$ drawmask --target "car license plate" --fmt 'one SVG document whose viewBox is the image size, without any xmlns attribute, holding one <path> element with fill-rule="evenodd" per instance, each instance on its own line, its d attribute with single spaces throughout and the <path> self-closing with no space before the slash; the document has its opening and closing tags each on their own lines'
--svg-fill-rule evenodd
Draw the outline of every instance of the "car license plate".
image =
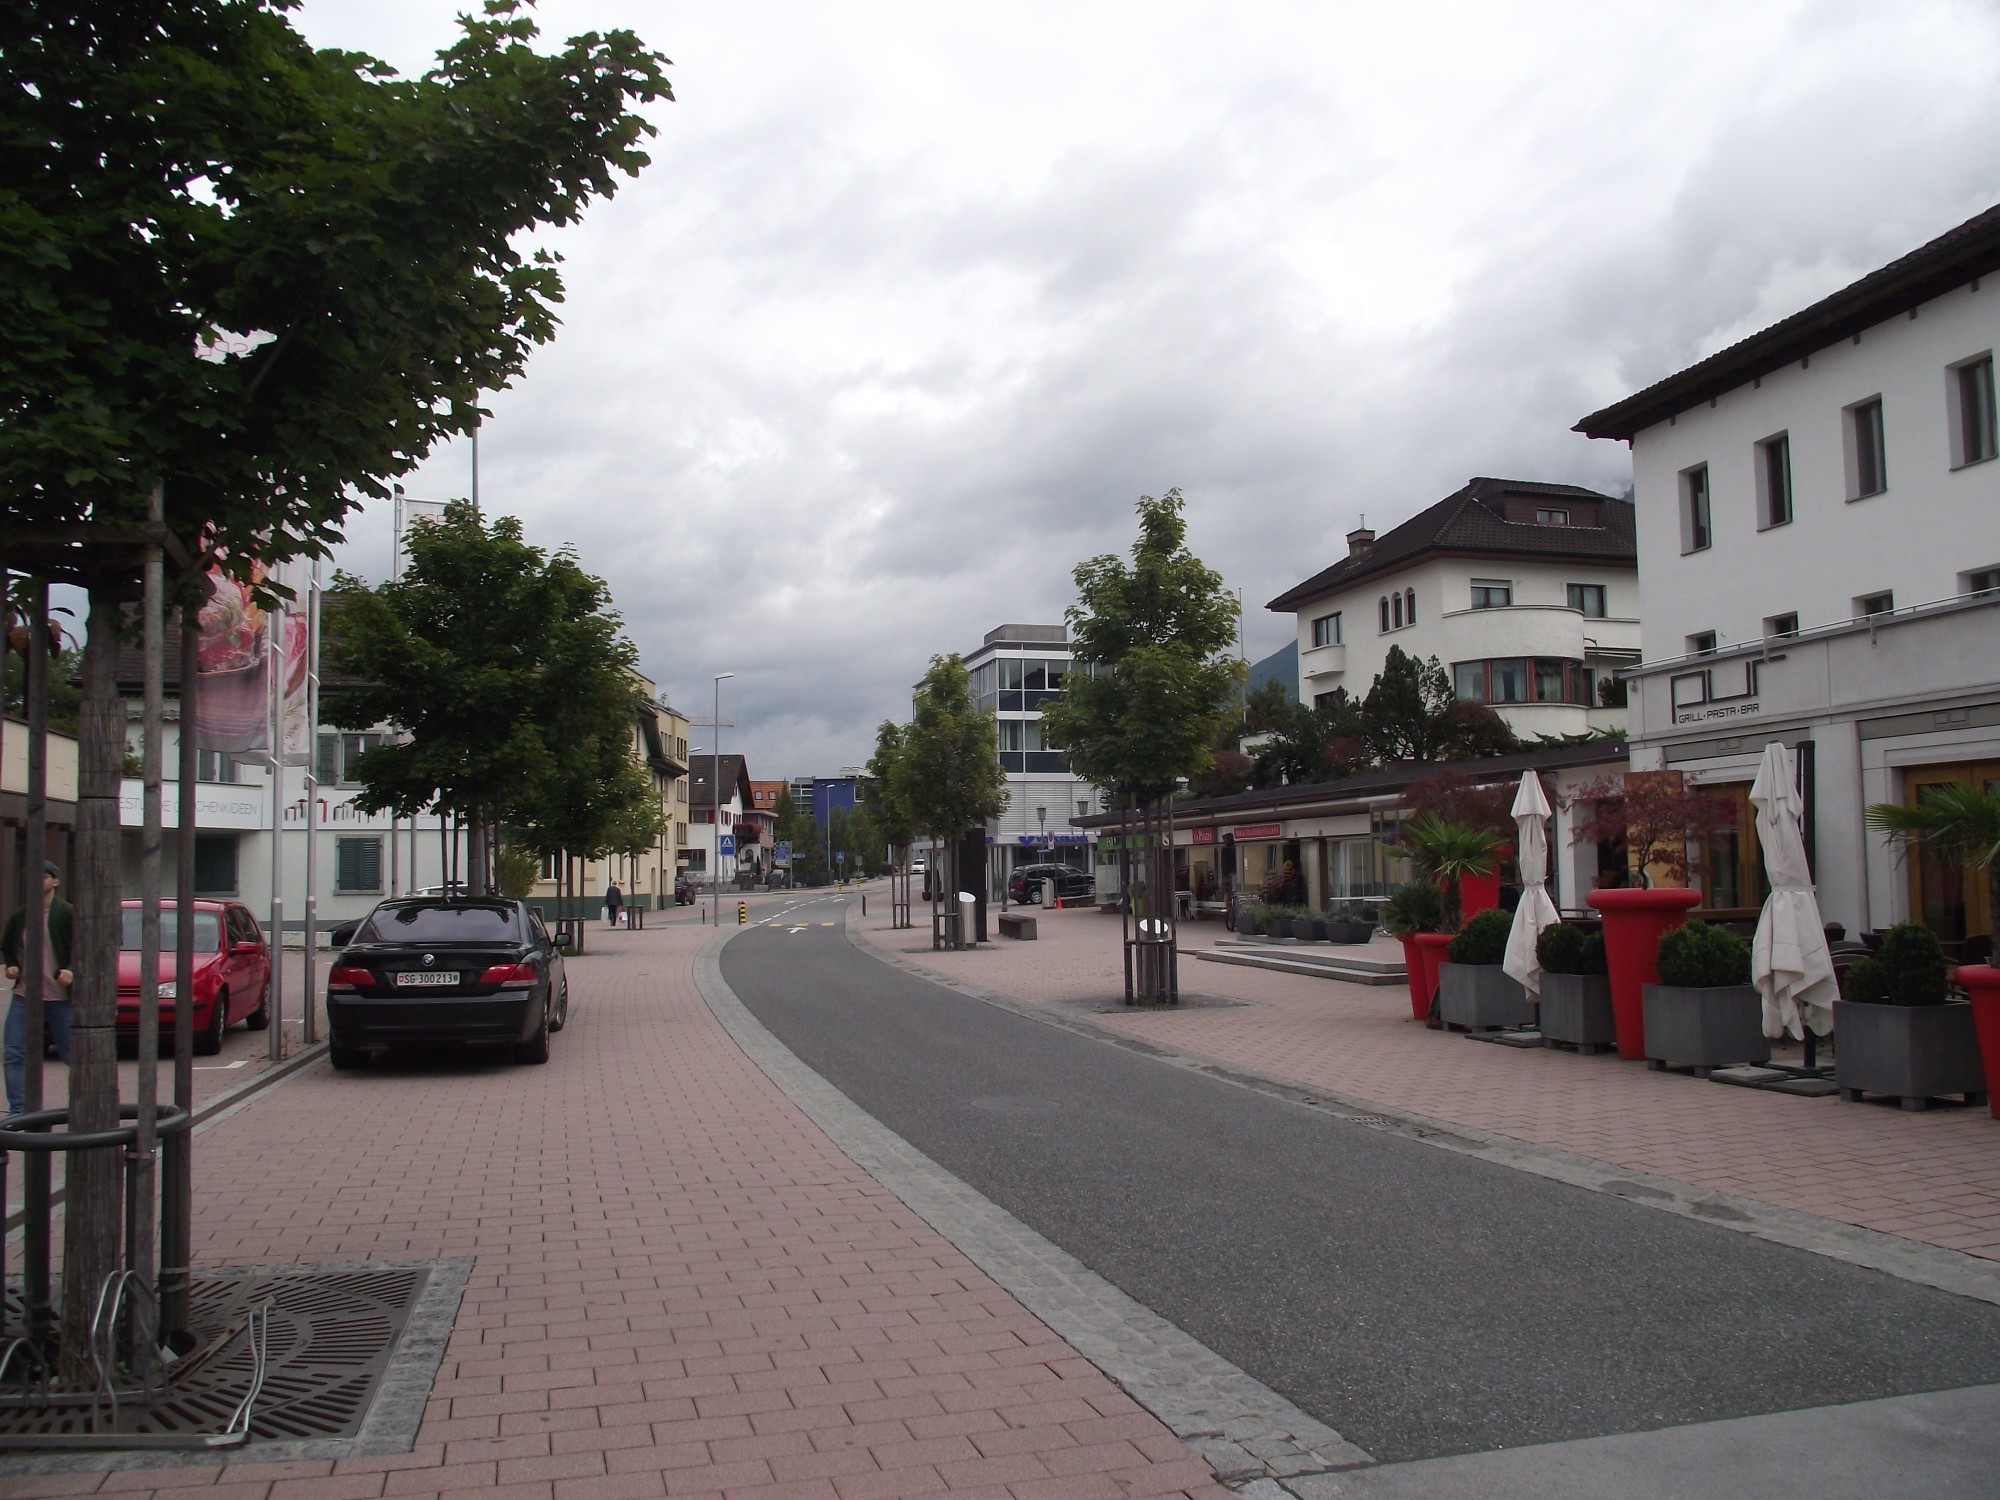
<svg viewBox="0 0 2000 1500">
<path fill-rule="evenodd" d="M 398 972 L 395 977 L 396 987 L 456 987 L 459 982 L 459 974 L 455 971 L 418 970 Z"/>
</svg>

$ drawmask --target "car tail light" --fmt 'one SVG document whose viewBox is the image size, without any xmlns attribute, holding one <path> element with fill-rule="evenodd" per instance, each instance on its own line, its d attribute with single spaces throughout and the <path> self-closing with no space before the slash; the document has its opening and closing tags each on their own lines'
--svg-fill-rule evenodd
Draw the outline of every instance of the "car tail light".
<svg viewBox="0 0 2000 1500">
<path fill-rule="evenodd" d="M 480 977 L 480 984 L 496 985 L 502 988 L 531 988 L 538 980 L 539 976 L 533 964 L 526 961 L 515 964 L 500 964 L 489 967 Z"/>
<path fill-rule="evenodd" d="M 355 966 L 335 966 L 330 972 L 328 979 L 328 990 L 345 989 L 352 989 L 365 986 L 373 986 L 375 982 L 372 972 L 364 968 Z"/>
</svg>

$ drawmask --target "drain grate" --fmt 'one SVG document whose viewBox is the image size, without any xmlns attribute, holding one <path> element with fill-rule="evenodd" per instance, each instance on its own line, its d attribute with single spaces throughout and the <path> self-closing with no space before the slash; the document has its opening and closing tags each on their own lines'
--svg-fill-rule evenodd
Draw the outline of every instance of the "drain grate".
<svg viewBox="0 0 2000 1500">
<path fill-rule="evenodd" d="M 353 1437 L 359 1433 L 376 1390 L 433 1272 L 428 1265 L 365 1266 L 196 1273 L 191 1286 L 191 1320 L 200 1348 L 206 1348 L 244 1322 L 251 1307 L 272 1303 L 265 1379 L 251 1415 L 251 1442 Z M 121 1405 L 119 1431 L 134 1434 L 199 1434 L 222 1430 L 253 1379 L 251 1350 L 240 1334 L 171 1387 L 162 1401 Z M 86 1407 L 29 1403 L 0 1407 L 0 1450 L 13 1435 L 62 1435 L 89 1431 Z M 6 1324 L 20 1327 L 19 1284 L 7 1286 Z"/>
</svg>

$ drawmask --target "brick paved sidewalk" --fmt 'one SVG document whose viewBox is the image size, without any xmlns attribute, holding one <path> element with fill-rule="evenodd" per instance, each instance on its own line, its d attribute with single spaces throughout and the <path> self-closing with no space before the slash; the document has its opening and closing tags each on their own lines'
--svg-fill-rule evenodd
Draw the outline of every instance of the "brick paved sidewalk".
<svg viewBox="0 0 2000 1500">
<path fill-rule="evenodd" d="M 684 924 L 633 932 L 592 932 L 592 952 L 572 962 L 573 1018 L 545 1068 L 410 1063 L 337 1076 L 321 1068 L 291 1081 L 200 1138 L 196 1264 L 212 1266 L 476 1256 L 471 1278 L 412 1453 L 375 1458 L 0 1479 L 0 1497 L 106 1493 L 243 1500 L 466 1496 L 489 1500 L 634 1500 L 669 1495 L 845 1500 L 951 1492 L 1020 1497 L 1226 1496 L 1200 1459 L 832 1145 L 737 1049 L 694 993 L 691 958 L 712 931 Z"/>
<path fill-rule="evenodd" d="M 1890 1106 L 1772 1095 L 1645 1069 L 1612 1056 L 1504 1048 L 1426 1029 L 1411 1020 L 1407 992 L 1197 961 L 1186 954 L 1228 935 L 1214 923 L 1183 927 L 1182 990 L 1235 1003 L 1161 1011 L 1123 1010 L 1119 922 L 1092 909 L 1041 912 L 1037 942 L 1004 941 L 976 951 L 932 953 L 924 931 L 896 931 L 874 914 L 860 924 L 865 940 L 921 968 L 1281 1082 L 1334 1093 L 1579 1154 L 1604 1162 L 1984 1257 L 2000 1259 L 2000 1124 L 1982 1107 L 1907 1113 Z"/>
</svg>

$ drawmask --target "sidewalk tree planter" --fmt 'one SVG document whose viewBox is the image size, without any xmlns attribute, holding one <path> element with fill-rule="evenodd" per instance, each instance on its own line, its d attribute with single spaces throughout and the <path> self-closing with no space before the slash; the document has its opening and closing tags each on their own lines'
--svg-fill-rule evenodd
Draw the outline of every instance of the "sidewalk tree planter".
<svg viewBox="0 0 2000 1500">
<path fill-rule="evenodd" d="M 1657 960 L 1660 982 L 1643 986 L 1644 1047 L 1649 1066 L 1657 1070 L 1672 1064 L 1691 1066 L 1697 1077 L 1706 1077 L 1714 1067 L 1766 1062 L 1770 1055 L 1769 1039 L 1762 1032 L 1762 1000 L 1750 980 L 1750 947 L 1725 929 L 1692 921 L 1660 938 Z"/>
<path fill-rule="evenodd" d="M 1420 934 L 1434 934 L 1443 921 L 1442 897 L 1436 886 L 1427 881 L 1413 881 L 1397 888 L 1384 906 L 1384 923 L 1402 944 L 1414 1020 L 1427 1021 L 1435 985 L 1434 967 L 1428 979 L 1424 954 L 1417 941 Z"/>
<path fill-rule="evenodd" d="M 1540 1000 L 1539 1028 L 1546 1041 L 1571 1046 L 1586 1054 L 1616 1046 L 1616 1028 L 1602 932 L 1587 932 L 1573 924 L 1559 923 L 1542 931 L 1537 944 L 1537 955 L 1543 969 Z"/>
<path fill-rule="evenodd" d="M 1632 1061 L 1646 1058 L 1644 987 L 1659 983 L 1660 975 L 1655 965 L 1658 946 L 1664 934 L 1680 926 L 1689 910 L 1700 903 L 1700 894 L 1694 890 L 1669 888 L 1649 889 L 1610 888 L 1590 891 L 1586 903 L 1603 913 L 1606 956 L 1619 1056 Z"/>
<path fill-rule="evenodd" d="M 1837 1048 L 1835 1077 L 1843 1098 L 1853 1103 L 1869 1093 L 1895 1096 L 1905 1110 L 1923 1111 L 1931 1098 L 1958 1095 L 1978 1104 L 1988 1088 L 1971 1007 L 1950 1002 L 1944 954 L 1936 935 L 1920 923 L 1902 923 L 1885 934 L 1878 956 L 1852 964 L 1842 977 L 1843 997 L 1835 1002 Z"/>
<path fill-rule="evenodd" d="M 1496 907 L 1477 915 L 1447 943 L 1447 961 L 1439 969 L 1439 1019 L 1446 1029 L 1458 1027 L 1471 1031 L 1533 1025 L 1536 1007 L 1520 982 L 1502 968 L 1512 915 Z"/>
</svg>

